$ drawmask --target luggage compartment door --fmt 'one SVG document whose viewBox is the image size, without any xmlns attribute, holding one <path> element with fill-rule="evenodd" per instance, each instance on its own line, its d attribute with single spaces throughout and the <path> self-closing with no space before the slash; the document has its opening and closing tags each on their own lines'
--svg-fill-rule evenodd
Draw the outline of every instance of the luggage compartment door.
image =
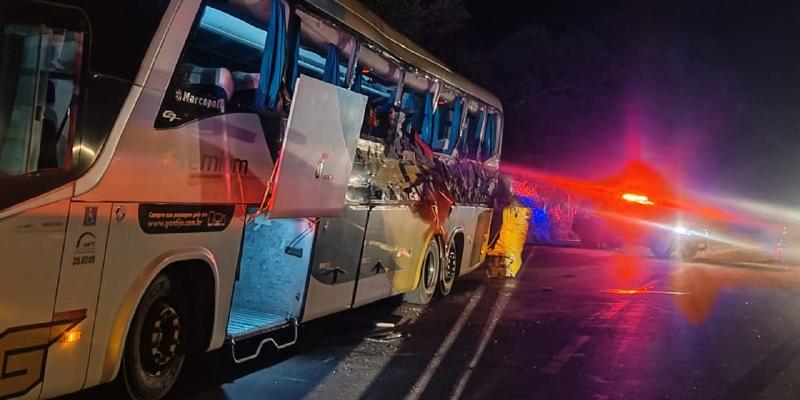
<svg viewBox="0 0 800 400">
<path fill-rule="evenodd" d="M 302 75 L 298 80 L 291 108 L 282 150 L 279 157 L 267 207 L 269 218 L 327 217 L 341 215 L 344 206 L 345 194 L 352 168 L 367 97 L 357 93 Z"/>
<path fill-rule="evenodd" d="M 363 241 L 369 210 L 369 206 L 347 206 L 344 210 L 342 217 L 322 218 L 319 222 L 315 247 L 303 316 L 303 322 L 350 308 L 352 303 L 358 272 Z"/>
</svg>

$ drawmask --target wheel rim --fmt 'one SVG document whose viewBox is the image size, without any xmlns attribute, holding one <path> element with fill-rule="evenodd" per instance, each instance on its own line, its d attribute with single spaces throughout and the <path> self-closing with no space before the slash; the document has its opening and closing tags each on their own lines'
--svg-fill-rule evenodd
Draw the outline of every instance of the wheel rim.
<svg viewBox="0 0 800 400">
<path fill-rule="evenodd" d="M 152 308 L 144 321 L 140 344 L 141 348 L 142 365 L 147 373 L 154 375 L 159 375 L 170 366 L 179 353 L 181 325 L 179 315 L 173 307 L 162 301 L 158 301 Z"/>
<path fill-rule="evenodd" d="M 431 246 L 426 254 L 424 272 L 424 284 L 427 291 L 431 291 L 435 288 L 436 276 L 438 264 L 438 258 L 432 246 Z"/>
<path fill-rule="evenodd" d="M 447 265 L 444 272 L 444 282 L 448 285 L 452 282 L 455 277 L 457 269 L 457 254 L 454 246 L 450 246 L 450 249 L 448 250 Z"/>
</svg>

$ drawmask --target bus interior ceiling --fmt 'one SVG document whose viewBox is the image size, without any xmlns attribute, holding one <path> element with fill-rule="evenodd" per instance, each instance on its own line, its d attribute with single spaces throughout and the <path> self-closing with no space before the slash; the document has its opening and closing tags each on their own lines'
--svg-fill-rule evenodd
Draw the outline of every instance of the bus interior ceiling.
<svg viewBox="0 0 800 400">
<path fill-rule="evenodd" d="M 314 236 L 315 224 L 306 218 L 294 219 L 267 219 L 261 214 L 253 222 L 246 225 L 239 269 L 235 286 L 227 332 L 230 337 L 244 337 L 287 324 L 293 319 L 298 319 L 305 293 Z"/>
</svg>

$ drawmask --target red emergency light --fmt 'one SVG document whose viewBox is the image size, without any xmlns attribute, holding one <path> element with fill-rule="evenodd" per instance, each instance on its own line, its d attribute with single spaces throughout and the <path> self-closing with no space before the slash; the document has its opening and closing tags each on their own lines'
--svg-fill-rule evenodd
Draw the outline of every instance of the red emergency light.
<svg viewBox="0 0 800 400">
<path fill-rule="evenodd" d="M 621 196 L 623 200 L 644 205 L 653 205 L 656 204 L 647 197 L 649 196 L 639 194 L 631 193 L 625 193 Z"/>
</svg>

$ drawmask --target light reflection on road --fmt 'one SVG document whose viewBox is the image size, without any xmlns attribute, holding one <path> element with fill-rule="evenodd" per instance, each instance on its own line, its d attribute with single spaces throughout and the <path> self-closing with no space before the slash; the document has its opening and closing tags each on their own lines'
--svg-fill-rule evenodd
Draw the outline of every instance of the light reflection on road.
<svg viewBox="0 0 800 400">
<path fill-rule="evenodd" d="M 778 265 L 747 263 L 724 263 L 715 264 L 707 263 L 681 263 L 676 271 L 670 274 L 669 291 L 688 292 L 692 295 L 676 297 L 675 301 L 677 308 L 691 324 L 698 324 L 705 320 L 711 313 L 717 300 L 723 292 L 727 290 L 751 288 L 763 289 L 800 290 L 800 270 L 790 267 Z"/>
</svg>

